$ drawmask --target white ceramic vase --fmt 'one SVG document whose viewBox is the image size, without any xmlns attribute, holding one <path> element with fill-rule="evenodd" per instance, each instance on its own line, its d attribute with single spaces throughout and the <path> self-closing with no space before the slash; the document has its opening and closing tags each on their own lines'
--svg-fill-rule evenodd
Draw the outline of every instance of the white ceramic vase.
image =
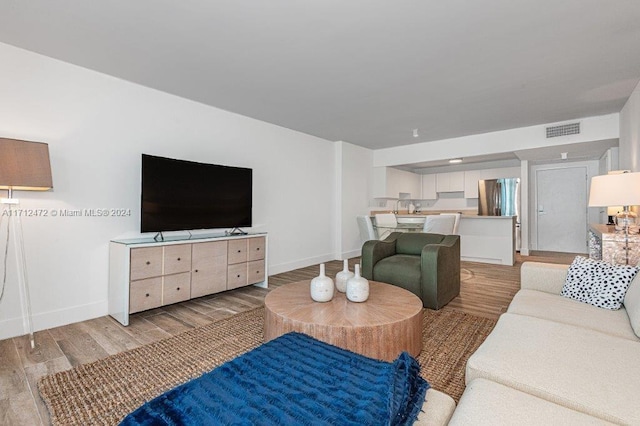
<svg viewBox="0 0 640 426">
<path fill-rule="evenodd" d="M 321 263 L 320 268 L 320 275 L 312 279 L 310 286 L 310 291 L 311 297 L 314 301 L 319 302 L 327 302 L 333 299 L 334 291 L 334 285 L 333 280 L 325 275 L 325 265 Z"/>
<path fill-rule="evenodd" d="M 347 281 L 347 286 L 346 295 L 347 299 L 353 302 L 363 302 L 367 300 L 369 296 L 369 283 L 367 279 L 361 277 L 360 272 L 360 265 L 356 263 L 355 268 L 355 275 Z"/>
<path fill-rule="evenodd" d="M 347 290 L 347 281 L 355 275 L 353 272 L 349 271 L 348 266 L 348 260 L 344 258 L 343 265 L 343 270 L 337 273 L 335 280 L 335 284 L 336 288 L 339 292 L 345 293 Z"/>
</svg>

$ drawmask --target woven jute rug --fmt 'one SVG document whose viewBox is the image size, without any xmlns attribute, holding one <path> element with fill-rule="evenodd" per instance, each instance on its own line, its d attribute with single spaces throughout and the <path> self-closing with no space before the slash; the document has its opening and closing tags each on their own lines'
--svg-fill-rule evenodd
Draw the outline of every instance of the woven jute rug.
<svg viewBox="0 0 640 426">
<path fill-rule="evenodd" d="M 264 308 L 258 308 L 157 342 L 111 356 L 93 363 L 82 365 L 66 371 L 43 377 L 38 384 L 39 391 L 48 408 L 53 425 L 116 425 L 129 413 L 148 400 L 229 360 L 260 345 L 263 339 Z M 418 359 L 422 368 L 422 375 L 435 389 L 445 392 L 458 401 L 464 389 L 464 370 L 467 359 L 484 340 L 495 324 L 494 320 L 453 311 L 437 311 L 425 310 L 423 326 L 423 349 Z"/>
</svg>

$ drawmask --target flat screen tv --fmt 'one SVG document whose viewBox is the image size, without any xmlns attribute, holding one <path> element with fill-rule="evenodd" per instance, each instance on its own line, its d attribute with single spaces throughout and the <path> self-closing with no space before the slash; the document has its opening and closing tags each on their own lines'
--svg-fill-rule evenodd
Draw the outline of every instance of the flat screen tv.
<svg viewBox="0 0 640 426">
<path fill-rule="evenodd" d="M 141 232 L 154 232 L 222 228 L 252 227 L 252 169 L 210 164 L 174 159 L 142 154 L 141 203 Z"/>
</svg>

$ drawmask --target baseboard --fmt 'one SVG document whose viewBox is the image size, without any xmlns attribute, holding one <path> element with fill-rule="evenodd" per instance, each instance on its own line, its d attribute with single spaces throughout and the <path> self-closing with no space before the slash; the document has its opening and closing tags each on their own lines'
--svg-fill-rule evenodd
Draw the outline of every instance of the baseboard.
<svg viewBox="0 0 640 426">
<path fill-rule="evenodd" d="M 36 314 L 33 317 L 33 325 L 34 331 L 39 331 L 99 317 L 107 315 L 108 311 L 108 300 L 103 301 Z M 0 321 L 0 340 L 23 335 L 28 333 L 23 326 L 23 320 L 21 316 Z"/>
<path fill-rule="evenodd" d="M 348 251 L 346 252 L 342 252 L 339 256 L 338 260 L 349 259 L 356 257 L 360 257 L 361 255 L 361 249 L 357 249 L 357 250 Z"/>
<path fill-rule="evenodd" d="M 286 272 L 297 269 L 321 263 L 330 262 L 328 261 L 336 260 L 334 253 L 329 253 L 320 256 L 316 256 L 308 258 L 296 260 L 296 261 L 274 265 L 269 265 L 268 271 L 269 275 L 273 275 Z"/>
</svg>

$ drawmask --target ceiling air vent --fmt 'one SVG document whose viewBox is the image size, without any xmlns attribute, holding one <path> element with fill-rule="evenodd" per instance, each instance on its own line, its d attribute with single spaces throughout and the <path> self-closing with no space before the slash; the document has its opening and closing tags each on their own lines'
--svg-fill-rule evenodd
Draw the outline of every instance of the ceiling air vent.
<svg viewBox="0 0 640 426">
<path fill-rule="evenodd" d="M 570 135 L 579 134 L 580 132 L 580 122 L 574 123 L 555 126 L 547 127 L 546 130 L 546 138 L 550 138 Z"/>
</svg>

